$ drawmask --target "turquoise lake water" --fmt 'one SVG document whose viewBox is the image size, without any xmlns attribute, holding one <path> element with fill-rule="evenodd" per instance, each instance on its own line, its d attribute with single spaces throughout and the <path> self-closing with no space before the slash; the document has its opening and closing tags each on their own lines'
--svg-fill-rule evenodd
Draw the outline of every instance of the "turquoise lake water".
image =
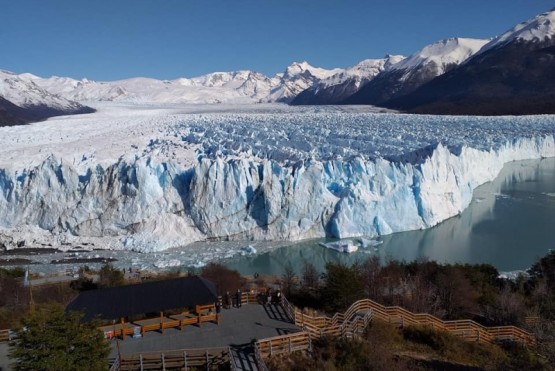
<svg viewBox="0 0 555 371">
<path fill-rule="evenodd" d="M 449 219 L 430 229 L 398 233 L 378 238 L 382 243 L 376 248 L 362 248 L 351 254 L 340 253 L 320 246 L 323 239 L 295 242 L 259 255 L 233 258 L 224 262 L 228 267 L 239 270 L 243 274 L 281 274 L 288 263 L 299 273 L 305 261 L 311 262 L 322 272 L 327 261 L 351 264 L 365 259 L 373 255 L 378 255 L 382 260 L 395 259 L 410 261 L 418 259 L 428 259 L 443 262 L 478 263 L 489 263 L 501 271 L 523 270 L 529 267 L 540 257 L 548 253 L 549 249 L 555 249 L 555 158 L 548 159 L 523 161 L 508 163 L 494 181 L 483 185 L 476 189 L 471 205 L 459 215 Z"/>
</svg>

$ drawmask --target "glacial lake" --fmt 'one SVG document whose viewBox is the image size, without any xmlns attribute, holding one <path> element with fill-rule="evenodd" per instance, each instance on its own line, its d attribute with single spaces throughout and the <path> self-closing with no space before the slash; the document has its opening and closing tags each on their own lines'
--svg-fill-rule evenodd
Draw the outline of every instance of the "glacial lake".
<svg viewBox="0 0 555 371">
<path fill-rule="evenodd" d="M 289 263 L 299 274 L 305 262 L 310 262 L 323 272 L 326 262 L 339 262 L 350 264 L 364 260 L 373 255 L 377 255 L 384 261 L 395 259 L 409 261 L 423 259 L 454 263 L 489 263 L 502 272 L 525 270 L 551 249 L 555 249 L 555 158 L 521 161 L 506 164 L 496 179 L 477 188 L 470 206 L 459 215 L 451 218 L 430 229 L 398 233 L 378 238 L 382 243 L 376 247 L 362 248 L 351 254 L 342 253 L 322 247 L 319 243 L 333 240 L 316 239 L 289 244 L 258 255 L 236 257 L 223 261 L 227 266 L 244 274 L 281 274 Z"/>
</svg>

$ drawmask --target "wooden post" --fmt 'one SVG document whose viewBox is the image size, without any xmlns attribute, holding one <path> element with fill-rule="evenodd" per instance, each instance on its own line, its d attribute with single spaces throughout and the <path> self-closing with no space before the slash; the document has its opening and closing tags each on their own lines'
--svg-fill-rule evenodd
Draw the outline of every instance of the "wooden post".
<svg viewBox="0 0 555 371">
<path fill-rule="evenodd" d="M 166 370 L 165 365 L 165 358 L 164 353 L 161 353 L 162 369 L 164 371 Z"/>
<path fill-rule="evenodd" d="M 161 333 L 164 334 L 164 325 L 163 327 L 164 321 L 163 313 L 161 310 L 160 315 L 160 323 Z"/>
<path fill-rule="evenodd" d="M 124 330 L 125 322 L 123 317 L 121 317 L 121 330 L 122 340 L 125 340 L 125 332 Z"/>
<path fill-rule="evenodd" d="M 121 354 L 120 349 L 119 340 L 116 339 L 116 345 L 118 357 L 119 361 L 120 359 L 120 365 L 121 363 Z"/>
<path fill-rule="evenodd" d="M 187 355 L 186 351 L 183 352 L 184 364 L 184 371 L 187 371 L 188 370 L 187 359 Z"/>
<path fill-rule="evenodd" d="M 209 371 L 210 371 L 209 358 L 209 356 L 208 351 L 205 351 L 206 363 L 206 370 Z"/>
<path fill-rule="evenodd" d="M 143 369 L 143 356 L 144 355 L 140 354 L 140 370 L 143 371 L 144 367 Z"/>
</svg>

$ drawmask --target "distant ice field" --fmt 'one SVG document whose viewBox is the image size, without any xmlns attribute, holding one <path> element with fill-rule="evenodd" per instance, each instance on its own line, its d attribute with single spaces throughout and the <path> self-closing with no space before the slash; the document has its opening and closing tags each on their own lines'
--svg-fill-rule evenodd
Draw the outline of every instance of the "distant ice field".
<svg viewBox="0 0 555 371">
<path fill-rule="evenodd" d="M 485 150 L 494 149 L 517 138 L 551 135 L 555 132 L 555 116 L 485 117 L 410 115 L 391 113 L 376 113 L 377 108 L 360 106 L 291 107 L 279 104 L 268 104 L 237 106 L 223 105 L 182 105 L 146 106 L 112 103 L 94 103 L 99 112 L 93 114 L 59 117 L 25 126 L 0 128 L 0 168 L 29 168 L 38 164 L 52 154 L 79 169 L 84 170 L 95 164 L 109 165 L 122 158 L 128 160 L 147 157 L 161 161 L 175 161 L 185 166 L 191 166 L 201 157 L 247 157 L 253 159 L 271 159 L 284 164 L 309 159 L 320 160 L 362 158 L 367 160 L 381 157 L 392 160 L 419 161 L 421 149 L 441 143 L 455 153 L 462 146 Z"/>
<path fill-rule="evenodd" d="M 555 116 L 511 117 L 463 117 L 397 114 L 389 113 L 350 112 L 350 108 L 324 107 L 265 114 L 261 113 L 209 114 L 189 118 L 175 126 L 176 132 L 186 144 L 199 146 L 201 152 L 211 158 L 222 156 L 240 156 L 247 153 L 260 158 L 268 158 L 281 162 L 311 159 L 322 161 L 339 159 L 348 160 L 358 156 L 370 161 L 380 157 L 394 161 L 401 160 L 418 161 L 420 150 L 441 143 L 457 153 L 463 145 L 482 150 L 496 149 L 516 138 L 538 137 L 555 133 Z"/>
</svg>

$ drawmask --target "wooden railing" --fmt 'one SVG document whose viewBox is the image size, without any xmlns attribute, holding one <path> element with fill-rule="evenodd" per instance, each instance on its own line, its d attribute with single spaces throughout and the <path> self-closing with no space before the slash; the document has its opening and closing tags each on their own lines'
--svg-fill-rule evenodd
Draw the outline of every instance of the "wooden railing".
<svg viewBox="0 0 555 371">
<path fill-rule="evenodd" d="M 350 321 L 356 313 L 364 313 L 371 311 L 372 317 L 399 326 L 419 325 L 432 327 L 434 329 L 447 331 L 466 340 L 490 343 L 497 340 L 510 340 L 528 344 L 536 343 L 534 336 L 522 329 L 514 326 L 508 326 L 486 327 L 470 320 L 444 321 L 430 314 L 415 314 L 401 307 L 387 307 L 368 299 L 356 301 L 345 313 L 336 313 L 333 317 L 323 316 L 313 316 L 305 313 L 299 309 L 292 306 L 288 302 L 284 303 L 287 312 L 291 313 L 295 324 L 302 327 L 312 335 L 319 337 L 325 335 L 340 336 L 340 326 L 346 321 Z"/>
<path fill-rule="evenodd" d="M 209 322 L 220 323 L 220 315 L 214 312 L 204 310 L 196 312 L 193 316 L 188 316 L 189 312 L 185 312 L 180 315 L 171 315 L 167 318 L 162 316 L 158 319 L 158 317 L 148 319 L 139 321 L 117 323 L 113 325 L 102 326 L 99 329 L 104 332 L 106 338 L 118 337 L 124 339 L 126 336 L 135 334 L 135 327 L 140 328 L 140 333 L 142 337 L 146 332 L 155 331 L 159 331 L 163 333 L 165 329 L 176 328 L 183 330 L 185 326 L 192 325 L 202 326 L 202 323 Z M 144 321 L 148 321 L 150 320 L 158 320 L 152 323 L 144 323 Z M 212 309 L 212 306 L 206 306 L 207 310 Z"/>
<path fill-rule="evenodd" d="M 283 295 L 281 303 L 283 308 L 291 321 L 295 322 L 295 317 L 297 309 L 298 310 L 294 305 L 290 304 L 286 297 L 284 296 Z"/>
<path fill-rule="evenodd" d="M 253 304 L 258 303 L 258 295 L 261 293 L 254 291 L 252 292 L 242 292 L 241 295 L 241 303 L 244 304 Z"/>
<path fill-rule="evenodd" d="M 360 301 L 355 303 L 344 313 L 336 313 L 333 317 L 323 316 L 317 316 L 309 315 L 295 308 L 295 324 L 301 327 L 315 337 L 319 338 L 323 336 L 350 337 L 355 337 L 360 336 L 367 326 L 373 315 L 373 310 Z"/>
<path fill-rule="evenodd" d="M 275 337 L 258 340 L 255 345 L 256 348 L 262 358 L 285 353 L 290 354 L 295 351 L 311 351 L 311 341 L 310 334 L 306 332 L 298 332 L 290 334 Z"/>
<path fill-rule="evenodd" d="M 259 348 L 257 343 L 255 343 L 254 352 L 255 359 L 256 365 L 259 371 L 269 371 L 269 370 L 262 356 L 261 351 Z"/>
<path fill-rule="evenodd" d="M 525 324 L 528 326 L 532 326 L 537 325 L 541 322 L 541 318 L 538 316 L 528 316 L 526 317 L 525 318 Z"/>
<path fill-rule="evenodd" d="M 114 359 L 110 359 L 109 362 L 109 371 L 119 371 L 120 367 L 119 358 L 119 356 Z"/>
<path fill-rule="evenodd" d="M 153 370 L 182 369 L 187 370 L 191 367 L 210 369 L 228 365 L 230 361 L 229 348 L 221 348 L 199 349 L 186 349 L 156 352 L 151 352 L 139 353 L 128 355 L 123 355 L 115 360 L 111 369 L 124 371 L 139 370 Z"/>
<path fill-rule="evenodd" d="M 9 341 L 10 340 L 9 336 L 10 330 L 6 329 L 4 330 L 0 330 L 0 343 Z"/>
</svg>

